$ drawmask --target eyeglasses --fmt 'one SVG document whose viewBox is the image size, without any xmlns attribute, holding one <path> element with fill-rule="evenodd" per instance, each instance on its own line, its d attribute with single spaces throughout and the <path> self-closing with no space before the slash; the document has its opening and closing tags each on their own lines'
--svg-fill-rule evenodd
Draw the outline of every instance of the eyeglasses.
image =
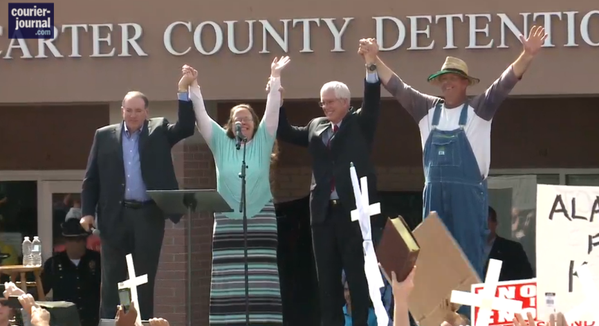
<svg viewBox="0 0 599 326">
<path fill-rule="evenodd" d="M 252 122 L 253 120 L 253 118 L 251 117 L 241 117 L 243 118 L 238 118 L 234 119 L 234 122 Z"/>
<path fill-rule="evenodd" d="M 337 99 L 333 99 L 335 100 L 329 100 L 321 101 L 320 100 L 319 105 L 322 109 L 322 107 L 330 105 L 335 102 L 339 100 Z"/>
</svg>

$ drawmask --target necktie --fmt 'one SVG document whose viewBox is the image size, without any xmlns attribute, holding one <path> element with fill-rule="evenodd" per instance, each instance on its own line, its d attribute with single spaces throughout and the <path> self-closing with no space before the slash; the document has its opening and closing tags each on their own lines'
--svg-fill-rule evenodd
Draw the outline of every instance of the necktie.
<svg viewBox="0 0 599 326">
<path fill-rule="evenodd" d="M 334 135 L 335 135 L 338 130 L 339 127 L 337 125 L 333 125 L 333 132 L 329 138 L 328 143 L 327 141 L 327 146 L 330 150 L 331 139 L 332 140 Z M 335 182 L 334 175 L 331 180 L 331 194 L 335 189 Z"/>
</svg>

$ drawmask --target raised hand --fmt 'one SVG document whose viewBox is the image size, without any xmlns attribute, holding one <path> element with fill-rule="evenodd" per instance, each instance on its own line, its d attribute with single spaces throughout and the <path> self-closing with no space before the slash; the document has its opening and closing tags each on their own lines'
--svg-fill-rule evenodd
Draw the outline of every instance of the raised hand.
<svg viewBox="0 0 599 326">
<path fill-rule="evenodd" d="M 522 35 L 518 36 L 523 45 L 524 52 L 532 56 L 536 55 L 538 53 L 545 41 L 548 36 L 545 32 L 544 28 L 540 26 L 533 26 L 530 31 L 528 38 L 526 38 Z"/>
<path fill-rule="evenodd" d="M 134 325 L 136 321 L 138 313 L 135 307 L 135 302 L 132 301 L 130 305 L 129 309 L 126 313 L 121 305 L 117 306 L 117 313 L 115 317 L 115 326 L 127 326 Z"/>
<path fill-rule="evenodd" d="M 378 43 L 377 45 L 376 39 L 372 38 L 368 38 L 366 39 L 361 39 L 359 42 L 358 54 L 360 54 L 364 58 L 365 62 L 370 63 L 375 63 L 379 50 Z"/>
<path fill-rule="evenodd" d="M 152 318 L 154 319 L 150 319 L 149 322 L 150 326 L 169 326 L 169 324 L 167 320 L 160 318 Z"/>
<path fill-rule="evenodd" d="M 189 89 L 188 88 L 193 82 L 197 77 L 197 71 L 191 67 L 185 64 L 182 68 L 182 73 L 183 75 L 179 81 L 178 86 L 179 91 L 181 92 L 185 92 Z"/>
<path fill-rule="evenodd" d="M 33 306 L 34 307 L 39 307 L 35 301 L 31 294 L 23 294 L 18 297 L 18 300 L 22 307 L 24 311 L 25 311 L 29 314 L 31 314 Z"/>
<path fill-rule="evenodd" d="M 408 298 L 411 292 L 414 287 L 414 280 L 416 265 L 414 267 L 406 279 L 402 282 L 398 282 L 396 277 L 395 272 L 392 272 L 392 288 L 394 296 L 402 298 L 403 301 Z"/>
<path fill-rule="evenodd" d="M 26 294 L 23 290 L 19 288 L 12 282 L 6 282 L 5 284 L 4 282 L 5 290 L 2 295 L 6 298 L 8 298 L 10 296 L 20 296 Z"/>
<path fill-rule="evenodd" d="M 271 64 L 271 76 L 274 77 L 280 77 L 281 72 L 290 61 L 289 56 L 285 56 L 278 59 L 277 60 L 276 56 Z"/>
<path fill-rule="evenodd" d="M 45 309 L 35 306 L 34 305 L 31 309 L 31 324 L 34 326 L 40 326 L 49 325 L 50 321 L 50 313 Z"/>
<path fill-rule="evenodd" d="M 195 87 L 198 86 L 198 82 L 197 79 L 198 75 L 198 71 L 192 67 L 190 66 L 188 66 L 187 74 L 191 74 L 191 75 L 193 79 L 191 85 L 191 86 Z"/>
<path fill-rule="evenodd" d="M 535 318 L 534 318 L 530 312 L 527 313 L 528 321 L 528 322 L 524 320 L 523 316 L 520 314 L 515 314 L 515 317 L 513 321 L 513 325 L 516 326 L 536 326 Z"/>
</svg>

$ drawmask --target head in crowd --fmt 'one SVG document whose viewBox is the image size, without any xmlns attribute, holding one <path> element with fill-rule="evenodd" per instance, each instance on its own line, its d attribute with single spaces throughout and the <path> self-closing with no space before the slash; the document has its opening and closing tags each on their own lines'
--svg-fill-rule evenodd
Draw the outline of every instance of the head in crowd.
<svg viewBox="0 0 599 326">
<path fill-rule="evenodd" d="M 127 129 L 131 132 L 135 132 L 139 130 L 144 124 L 148 117 L 149 102 L 148 97 L 144 94 L 138 91 L 131 91 L 127 93 L 122 102 L 122 110 L 123 120 Z"/>
<path fill-rule="evenodd" d="M 454 107 L 460 105 L 466 101 L 467 97 L 467 87 L 473 85 L 477 84 L 481 81 L 477 78 L 473 77 L 468 74 L 468 66 L 463 60 L 454 57 L 448 56 L 442 66 L 440 71 L 430 75 L 428 78 L 428 82 L 440 88 L 447 107 Z"/>
<path fill-rule="evenodd" d="M 79 222 L 79 218 L 69 218 L 61 225 L 62 229 L 62 235 L 65 240 L 65 246 L 67 255 L 72 259 L 78 259 L 82 257 L 86 252 L 86 247 L 88 234 L 81 226 Z"/>
<path fill-rule="evenodd" d="M 332 81 L 323 85 L 320 92 L 320 105 L 325 115 L 332 123 L 337 124 L 342 121 L 349 111 L 350 105 L 351 94 L 347 85 L 337 81 Z"/>
<path fill-rule="evenodd" d="M 490 232 L 490 236 L 495 236 L 498 223 L 497 220 L 497 214 L 495 210 L 490 206 L 488 208 L 488 228 Z"/>
<path fill-rule="evenodd" d="M 344 289 L 344 296 L 347 306 L 347 310 L 349 314 L 351 311 L 351 299 L 350 292 L 348 284 L 345 273 L 343 270 L 342 278 L 342 282 Z"/>
</svg>

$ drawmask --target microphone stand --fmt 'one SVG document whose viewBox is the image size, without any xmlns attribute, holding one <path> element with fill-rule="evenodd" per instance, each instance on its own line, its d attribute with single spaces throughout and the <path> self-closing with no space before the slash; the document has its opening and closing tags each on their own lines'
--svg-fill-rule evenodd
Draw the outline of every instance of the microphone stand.
<svg viewBox="0 0 599 326">
<path fill-rule="evenodd" d="M 246 325 L 249 326 L 249 287 L 248 264 L 248 254 L 247 231 L 246 196 L 246 169 L 248 168 L 246 164 L 246 151 L 247 137 L 241 138 L 241 143 L 243 143 L 243 156 L 242 161 L 241 172 L 238 174 L 242 181 L 241 188 L 241 200 L 240 204 L 239 211 L 243 213 L 243 222 L 244 244 L 244 257 L 245 279 L 245 305 Z M 240 148 L 236 148 L 239 150 Z"/>
</svg>

